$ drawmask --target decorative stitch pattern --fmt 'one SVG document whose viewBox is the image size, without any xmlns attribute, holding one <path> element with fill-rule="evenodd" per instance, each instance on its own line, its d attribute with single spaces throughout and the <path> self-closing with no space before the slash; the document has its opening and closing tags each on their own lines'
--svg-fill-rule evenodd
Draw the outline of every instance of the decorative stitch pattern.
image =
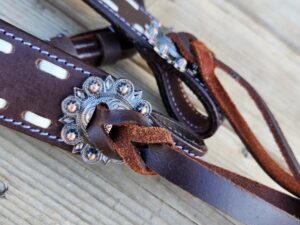
<svg viewBox="0 0 300 225">
<path fill-rule="evenodd" d="M 177 146 L 175 142 L 175 146 L 180 149 L 185 153 L 191 157 L 198 159 L 201 159 L 201 156 L 195 154 L 190 152 L 188 149 L 184 149 L 182 146 L 178 145 Z"/>
<path fill-rule="evenodd" d="M 175 106 L 176 111 L 177 111 L 186 123 L 193 127 L 197 129 L 198 128 L 199 128 L 201 127 L 194 124 L 185 117 L 182 112 L 179 108 L 175 100 L 171 87 L 169 80 L 167 78 L 167 84 L 169 91 L 171 95 L 171 98 Z"/>
<path fill-rule="evenodd" d="M 75 70 L 76 71 L 82 72 L 83 74 L 88 76 L 92 75 L 92 73 L 81 68 L 71 63 L 68 63 L 67 60 L 59 58 L 58 56 L 51 54 L 47 51 L 43 50 L 39 47 L 34 45 L 30 42 L 24 41 L 24 39 L 20 37 L 16 37 L 13 33 L 8 32 L 4 29 L 0 28 L 0 33 L 2 33 L 7 36 L 21 43 L 26 46 L 30 47 L 30 48 L 39 52 L 43 55 L 45 55 L 50 58 L 55 60 Z M 39 129 L 32 128 L 31 126 L 19 121 L 15 121 L 14 119 L 8 118 L 3 115 L 0 115 L 0 119 L 8 123 L 10 123 L 16 126 L 20 126 L 24 129 L 28 130 L 33 133 L 37 133 L 41 135 L 41 136 L 45 136 L 49 138 L 50 139 L 55 140 L 59 142 L 63 142 L 63 140 L 58 137 L 54 135 L 49 134 L 49 133 Z"/>
<path fill-rule="evenodd" d="M 47 132 L 41 131 L 43 130 L 33 128 L 29 125 L 25 124 L 24 123 L 19 121 L 15 121 L 14 119 L 8 118 L 3 115 L 0 115 L 0 119 L 5 122 L 8 123 L 13 124 L 15 126 L 19 126 L 26 130 L 28 130 L 33 133 L 37 133 L 42 136 L 47 136 L 49 139 L 56 140 L 59 142 L 63 142 L 63 140 L 58 137 L 54 135 L 52 135 Z"/>
<path fill-rule="evenodd" d="M 193 111 L 198 115 L 204 118 L 205 116 L 198 112 L 198 111 L 188 97 L 186 93 L 182 84 L 181 80 L 178 78 L 180 89 L 181 92 L 185 101 L 191 109 Z"/>
<path fill-rule="evenodd" d="M 34 50 L 38 51 L 39 52 L 43 55 L 45 55 L 50 58 L 55 60 L 75 70 L 76 71 L 82 72 L 84 74 L 89 76 L 93 74 L 92 73 L 83 69 L 84 68 L 79 67 L 72 63 L 67 62 L 67 60 L 58 57 L 58 56 L 51 54 L 47 51 L 41 49 L 40 47 L 36 46 L 29 42 L 25 41 L 24 40 L 24 39 L 20 37 L 16 37 L 13 33 L 8 32 L 4 29 L 1 29 L 0 27 L 0 32 L 7 36 L 12 38 L 13 39 L 22 43 L 22 44 L 27 46 Z"/>
</svg>

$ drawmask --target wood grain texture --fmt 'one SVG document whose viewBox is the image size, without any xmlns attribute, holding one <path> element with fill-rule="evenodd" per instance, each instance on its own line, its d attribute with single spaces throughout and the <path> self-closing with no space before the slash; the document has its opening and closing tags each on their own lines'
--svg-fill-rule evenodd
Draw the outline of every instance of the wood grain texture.
<svg viewBox="0 0 300 225">
<path fill-rule="evenodd" d="M 6 200 L 0 198 L 0 224 L 96 224 L 224 224 L 241 224 L 159 177 L 141 177 L 122 165 L 88 166 L 77 157 L 61 150 L 5 128 L 0 128 L 0 179 L 8 183 L 9 189 Z M 177 30 L 190 31 L 211 47 L 218 57 L 243 74 L 247 80 L 253 84 L 269 104 L 293 148 L 298 159 L 300 159 L 300 141 L 298 137 L 300 125 L 300 87 L 299 27 L 300 17 L 299 11 L 300 3 L 296 0 L 287 0 L 284 5 L 278 0 L 257 0 L 249 2 L 238 0 L 191 0 L 185 1 L 175 0 L 169 1 L 147 0 L 146 4 L 150 11 L 166 25 L 171 25 Z M 43 39 L 47 39 L 59 33 L 72 34 L 104 26 L 107 22 L 79 0 L 2 0 L 0 4 L 0 18 L 5 20 Z M 206 160 L 275 188 L 281 190 L 257 165 L 251 156 L 245 157 L 242 151 L 244 147 L 226 122 L 213 138 L 206 141 L 210 152 L 205 156 Z M 124 60 L 112 66 L 102 68 L 115 75 L 129 78 L 144 91 L 145 98 L 151 101 L 157 110 L 165 112 L 154 79 L 146 65 L 138 55 L 131 59 Z M 223 82 L 255 131 L 277 161 L 284 164 L 261 118 L 244 92 L 226 76 L 219 74 Z"/>
</svg>

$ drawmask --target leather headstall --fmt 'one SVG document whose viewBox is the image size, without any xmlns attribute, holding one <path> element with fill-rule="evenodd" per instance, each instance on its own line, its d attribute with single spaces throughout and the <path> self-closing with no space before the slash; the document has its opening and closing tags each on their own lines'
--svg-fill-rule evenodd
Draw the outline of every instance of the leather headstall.
<svg viewBox="0 0 300 225">
<path fill-rule="evenodd" d="M 93 164 L 100 162 L 123 162 L 135 171 L 144 175 L 159 175 L 202 200 L 244 223 L 257 225 L 286 224 L 296 225 L 300 223 L 300 167 L 277 122 L 267 105 L 253 87 L 235 71 L 214 56 L 212 51 L 194 36 L 185 32 L 175 33 L 164 27 L 140 4 L 132 0 L 83 0 L 112 23 L 110 27 L 69 37 L 59 35 L 48 42 L 39 39 L 5 22 L 0 20 L 0 124 L 76 154 L 80 154 L 85 162 Z M 211 137 L 222 123 L 224 118 L 228 120 L 240 138 L 259 164 L 269 176 L 290 194 L 285 194 L 259 183 L 204 161 L 201 157 L 208 151 L 203 139 Z M 288 167 L 289 171 L 285 170 L 271 157 L 255 135 L 215 74 L 216 67 L 223 70 L 243 87 L 254 101 L 266 121 Z M 132 56 L 136 51 L 146 60 L 156 79 L 163 100 L 171 118 L 161 114 L 152 109 L 151 103 L 143 98 L 142 91 L 126 78 L 117 78 L 93 66 L 114 63 L 118 60 Z M 185 89 L 184 84 L 190 89 L 205 108 L 205 114 L 194 106 Z"/>
</svg>

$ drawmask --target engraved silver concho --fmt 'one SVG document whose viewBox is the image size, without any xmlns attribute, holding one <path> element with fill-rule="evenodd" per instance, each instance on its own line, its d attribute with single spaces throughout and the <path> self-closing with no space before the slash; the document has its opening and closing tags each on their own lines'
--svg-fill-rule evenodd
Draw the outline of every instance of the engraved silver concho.
<svg viewBox="0 0 300 225">
<path fill-rule="evenodd" d="M 133 110 L 141 113 L 146 116 L 151 115 L 152 108 L 149 102 L 142 99 L 142 91 L 134 89 L 132 82 L 126 79 L 115 79 L 111 76 L 109 76 L 104 80 L 99 77 L 90 76 L 83 84 L 81 88 L 74 88 L 74 94 L 67 97 L 62 101 L 61 106 L 64 116 L 58 121 L 63 122 L 64 126 L 61 132 L 61 137 L 66 144 L 74 146 L 72 153 L 80 153 L 84 161 L 92 164 L 101 161 L 106 163 L 111 160 L 101 152 L 101 149 L 97 149 L 90 144 L 87 138 L 86 128 L 90 121 L 97 105 L 100 104 L 104 104 L 111 110 Z M 107 123 L 106 128 L 107 133 L 111 130 L 111 125 Z"/>
</svg>

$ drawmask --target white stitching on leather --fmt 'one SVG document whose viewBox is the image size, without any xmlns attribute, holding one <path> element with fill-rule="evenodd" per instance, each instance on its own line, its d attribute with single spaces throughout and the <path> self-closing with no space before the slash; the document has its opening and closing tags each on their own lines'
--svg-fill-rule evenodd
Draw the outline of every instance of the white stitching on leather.
<svg viewBox="0 0 300 225">
<path fill-rule="evenodd" d="M 195 140 L 190 140 L 191 139 L 189 138 L 188 138 L 179 131 L 177 129 L 173 128 L 170 126 L 169 126 L 167 121 L 159 120 L 159 122 L 163 124 L 163 126 L 167 127 L 169 130 L 174 132 L 174 133 L 178 135 L 185 140 L 189 140 L 190 143 L 191 142 L 198 145 Z"/>
<path fill-rule="evenodd" d="M 178 135 L 185 140 L 189 139 L 189 141 L 187 141 L 198 145 L 199 145 L 195 140 L 191 140 L 185 136 L 177 130 L 168 126 L 165 124 L 165 126 L 167 126 L 169 130 L 170 130 L 176 134 Z"/>
<path fill-rule="evenodd" d="M 68 67 L 72 68 L 76 71 L 79 71 L 86 75 L 91 75 L 92 73 L 83 69 L 79 67 L 78 67 L 72 63 L 68 63 L 67 60 L 58 57 L 58 56 L 51 54 L 47 51 L 41 49 L 40 47 L 36 46 L 29 42 L 25 41 L 24 40 L 24 39 L 20 37 L 16 37 L 13 33 L 8 32 L 4 29 L 1 29 L 0 27 L 0 32 L 1 32 L 5 35 L 12 38 L 13 39 L 22 43 L 22 44 L 27 46 L 31 48 L 52 59 L 54 59 L 59 62 L 66 65 Z"/>
<path fill-rule="evenodd" d="M 101 0 L 98 0 L 99 3 L 103 5 L 103 6 L 117 17 L 124 23 L 132 30 L 137 34 L 143 38 L 143 39 L 147 40 L 147 39 L 143 34 L 133 27 L 122 17 L 117 13 L 111 9 L 108 5 Z"/>
<path fill-rule="evenodd" d="M 47 51 L 41 50 L 41 48 L 37 46 L 31 44 L 30 42 L 24 41 L 24 39 L 20 37 L 16 37 L 13 33 L 8 32 L 4 29 L 0 28 L 0 33 L 2 33 L 7 36 L 21 43 L 26 46 L 30 47 L 31 49 L 35 50 L 48 57 L 52 59 L 54 59 L 61 63 L 65 64 L 68 68 L 69 67 L 73 68 L 75 71 L 79 71 L 86 75 L 92 75 L 92 73 L 74 65 L 75 64 L 69 63 L 64 59 L 62 59 L 55 55 L 51 54 Z M 15 119 L 8 118 L 3 115 L 0 114 L 0 119 L 8 123 L 14 124 L 12 125 L 23 127 L 21 128 L 26 129 L 33 133 L 37 133 L 50 139 L 55 140 L 59 142 L 63 142 L 63 140 L 58 137 L 54 135 L 49 134 L 49 133 L 42 130 L 33 128 L 29 125 L 22 123 L 24 122 L 18 121 L 13 120 Z"/>
<path fill-rule="evenodd" d="M 198 115 L 202 117 L 203 118 L 205 118 L 205 116 L 198 112 L 198 111 L 194 105 L 192 103 L 188 97 L 179 78 L 178 78 L 180 89 L 181 92 L 185 101 L 191 109 L 193 111 Z"/>
<path fill-rule="evenodd" d="M 37 133 L 41 135 L 42 136 L 46 136 L 51 139 L 56 140 L 59 142 L 63 142 L 63 140 L 56 136 L 52 135 L 39 129 L 32 128 L 30 125 L 25 124 L 22 122 L 18 121 L 14 121 L 13 119 L 5 117 L 4 115 L 0 115 L 0 119 L 4 121 L 5 122 L 10 123 L 16 126 L 20 126 L 24 129 L 26 129 L 33 133 Z"/>
<path fill-rule="evenodd" d="M 201 127 L 194 124 L 185 117 L 182 112 L 179 108 L 175 100 L 172 89 L 171 90 L 171 86 L 169 80 L 170 79 L 166 79 L 167 83 L 167 86 L 169 90 L 171 97 L 171 99 L 175 106 L 176 111 L 177 111 L 186 123 L 195 128 L 199 128 Z"/>
<path fill-rule="evenodd" d="M 201 159 L 201 156 L 199 155 L 195 155 L 197 154 L 191 153 L 188 149 L 184 149 L 182 146 L 178 145 L 175 143 L 175 146 L 181 150 L 186 154 L 193 158 L 200 159 Z"/>
</svg>

